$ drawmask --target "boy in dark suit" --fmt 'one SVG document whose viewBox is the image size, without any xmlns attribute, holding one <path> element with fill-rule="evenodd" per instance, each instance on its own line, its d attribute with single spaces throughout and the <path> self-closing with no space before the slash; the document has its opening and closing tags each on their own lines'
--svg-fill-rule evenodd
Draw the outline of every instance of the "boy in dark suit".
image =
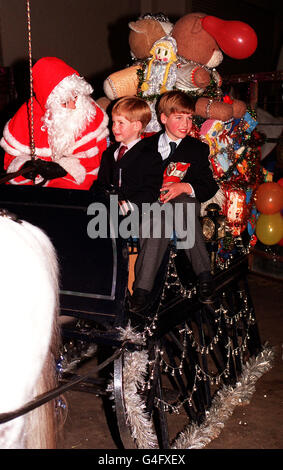
<svg viewBox="0 0 283 470">
<path fill-rule="evenodd" d="M 113 107 L 112 112 L 112 129 L 116 142 L 103 152 L 97 182 L 98 187 L 108 190 L 114 190 L 118 197 L 120 207 L 134 207 L 129 203 L 134 203 L 138 207 L 140 216 L 143 203 L 152 203 L 158 200 L 160 188 L 162 184 L 162 159 L 157 149 L 153 151 L 151 145 L 148 144 L 147 139 L 141 139 L 141 134 L 151 119 L 151 112 L 149 106 L 143 99 L 134 96 L 121 98 Z"/>
<path fill-rule="evenodd" d="M 165 204 L 169 203 L 176 207 L 176 203 L 182 204 L 183 210 L 180 233 L 183 229 L 188 232 L 195 227 L 195 238 L 193 246 L 185 249 L 186 254 L 199 281 L 199 297 L 204 302 L 211 302 L 212 288 L 210 269 L 210 261 L 203 237 L 199 216 L 200 204 L 213 197 L 218 189 L 209 165 L 209 147 L 195 138 L 188 136 L 192 123 L 192 118 L 194 111 L 194 102 L 189 96 L 182 92 L 173 90 L 163 94 L 158 105 L 158 117 L 166 129 L 146 139 L 151 146 L 153 154 L 157 152 L 162 156 L 163 164 L 162 173 L 173 162 L 181 162 L 190 164 L 181 181 L 168 183 L 164 183 L 161 189 L 160 201 Z M 133 295 L 130 300 L 130 311 L 137 313 L 142 312 L 147 307 L 156 275 L 171 238 L 167 236 L 152 238 L 140 238 L 140 253 L 135 265 L 135 278 Z M 175 226 L 178 236 L 178 221 L 175 219 Z M 152 220 L 153 226 L 158 222 Z"/>
</svg>

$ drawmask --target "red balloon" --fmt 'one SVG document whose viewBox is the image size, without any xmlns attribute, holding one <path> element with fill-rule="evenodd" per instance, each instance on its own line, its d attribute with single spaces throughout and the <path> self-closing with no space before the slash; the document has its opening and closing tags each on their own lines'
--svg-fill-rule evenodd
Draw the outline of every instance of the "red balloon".
<svg viewBox="0 0 283 470">
<path fill-rule="evenodd" d="M 267 182 L 260 185 L 256 193 L 255 200 L 256 207 L 259 212 L 263 214 L 273 214 L 280 211 L 283 207 L 283 188 L 278 183 L 272 182 Z"/>
<path fill-rule="evenodd" d="M 283 246 L 283 237 L 278 243 L 278 245 Z"/>
<path fill-rule="evenodd" d="M 277 181 L 277 185 L 278 184 L 283 187 L 283 178 L 281 178 Z"/>
<path fill-rule="evenodd" d="M 257 47 L 257 36 L 253 28 L 241 21 L 226 21 L 213 16 L 205 16 L 202 20 L 202 25 L 205 30 L 214 37 L 222 51 L 229 56 L 236 59 L 243 59 L 252 55 L 255 51 Z"/>
</svg>

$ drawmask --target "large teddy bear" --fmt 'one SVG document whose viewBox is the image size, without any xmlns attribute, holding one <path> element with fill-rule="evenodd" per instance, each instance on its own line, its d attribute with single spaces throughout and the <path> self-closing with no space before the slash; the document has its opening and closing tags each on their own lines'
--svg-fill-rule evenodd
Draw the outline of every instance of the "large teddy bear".
<svg viewBox="0 0 283 470">
<path fill-rule="evenodd" d="M 221 78 L 215 68 L 223 61 L 222 51 L 231 57 L 238 59 L 247 58 L 254 52 L 257 46 L 257 38 L 253 29 L 247 24 L 237 21 L 226 21 L 201 13 L 190 13 L 179 19 L 174 25 L 163 15 L 147 15 L 129 24 L 130 29 L 129 42 L 132 56 L 135 61 L 134 65 L 109 75 L 104 83 L 104 92 L 110 101 L 126 95 L 138 95 L 143 97 L 142 85 L 146 78 L 149 64 L 153 60 L 152 47 L 160 40 L 166 40 L 175 41 L 177 52 L 177 72 L 174 87 L 196 96 L 196 114 L 204 118 L 215 119 L 226 121 L 232 118 L 240 118 L 246 113 L 246 106 L 244 102 L 231 99 L 223 100 L 221 88 Z M 214 94 L 206 93 L 207 87 L 213 85 L 215 90 Z M 145 96 L 147 100 L 153 102 L 155 97 Z M 159 85 L 165 89 L 163 79 Z"/>
</svg>

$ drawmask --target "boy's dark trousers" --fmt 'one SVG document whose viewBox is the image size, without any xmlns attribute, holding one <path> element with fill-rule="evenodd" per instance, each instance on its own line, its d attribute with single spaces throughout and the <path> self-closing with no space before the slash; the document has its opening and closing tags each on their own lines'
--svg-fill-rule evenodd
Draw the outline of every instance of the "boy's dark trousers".
<svg viewBox="0 0 283 470">
<path fill-rule="evenodd" d="M 189 246 L 183 248 L 194 271 L 197 276 L 201 273 L 210 271 L 210 261 L 203 237 L 201 224 L 199 219 L 200 205 L 196 199 L 188 196 L 185 193 L 165 204 L 171 204 L 175 211 L 177 202 L 179 210 L 181 207 L 181 216 L 174 217 L 174 227 L 177 237 L 181 232 L 186 233 L 187 241 Z M 134 289 L 140 288 L 148 291 L 152 290 L 157 272 L 162 261 L 173 233 L 165 233 L 165 217 L 161 217 L 153 215 L 150 220 L 150 228 L 158 229 L 157 224 L 162 225 L 161 230 L 162 237 L 144 237 L 142 232 L 139 237 L 140 245 L 139 254 L 135 266 L 135 276 Z M 181 229 L 178 234 L 178 228 L 181 224 Z"/>
</svg>

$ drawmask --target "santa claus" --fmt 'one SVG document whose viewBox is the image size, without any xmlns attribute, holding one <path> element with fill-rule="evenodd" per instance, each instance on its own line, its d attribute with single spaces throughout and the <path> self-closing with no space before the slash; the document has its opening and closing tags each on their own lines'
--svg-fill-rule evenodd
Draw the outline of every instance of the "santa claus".
<svg viewBox="0 0 283 470">
<path fill-rule="evenodd" d="M 20 176 L 13 177 L 8 183 L 15 184 L 40 184 L 44 186 L 53 187 L 79 189 L 89 189 L 97 176 L 102 153 L 107 146 L 108 127 L 108 117 L 105 113 L 90 96 L 93 91 L 92 87 L 74 69 L 58 58 L 52 57 L 44 57 L 37 61 L 33 68 L 33 86 L 34 96 L 33 100 L 23 104 L 11 120 L 6 124 L 0 144 L 5 151 L 4 167 L 8 174 L 20 172 Z M 33 139 L 34 145 L 34 153 L 31 144 Z"/>
</svg>

